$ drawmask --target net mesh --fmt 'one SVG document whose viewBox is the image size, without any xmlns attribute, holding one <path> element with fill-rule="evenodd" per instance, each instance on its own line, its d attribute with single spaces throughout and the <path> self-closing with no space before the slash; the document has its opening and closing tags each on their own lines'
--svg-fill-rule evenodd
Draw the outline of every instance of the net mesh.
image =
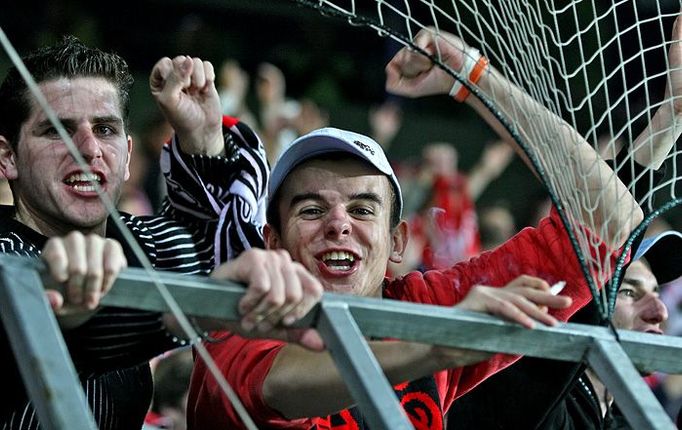
<svg viewBox="0 0 682 430">
<path fill-rule="evenodd" d="M 509 83 L 521 88 L 537 102 L 564 120 L 564 124 L 531 115 L 522 99 L 507 101 L 512 106 L 501 110 L 501 97 L 508 97 L 508 91 L 486 93 L 471 85 L 457 71 L 450 68 L 438 49 L 430 58 L 440 67 L 469 89 L 501 122 L 527 155 L 558 208 L 571 237 L 590 289 L 605 319 L 612 313 L 626 252 L 652 219 L 679 204 L 678 150 L 673 143 L 680 134 L 675 115 L 682 91 L 674 86 L 681 62 L 674 43 L 673 24 L 680 10 L 681 1 L 547 1 L 515 0 L 499 1 L 477 0 L 438 1 L 392 0 L 357 1 L 353 0 L 294 0 L 300 4 L 317 9 L 324 15 L 346 18 L 350 24 L 375 28 L 379 35 L 390 37 L 423 53 L 412 41 L 420 31 L 430 31 L 436 38 L 444 32 L 453 34 L 481 52 Z M 597 176 L 599 161 L 586 165 L 577 161 L 574 148 L 586 143 L 593 146 L 620 176 L 647 214 L 644 221 L 634 231 L 622 218 L 635 214 L 624 214 L 618 202 L 629 197 L 621 195 L 606 207 L 606 193 L 614 191 L 616 174 Z M 627 241 L 621 257 L 616 263 L 598 258 L 599 238 L 610 234 L 617 241 Z M 654 173 L 662 164 L 666 172 L 662 179 Z M 595 287 L 610 281 L 609 287 L 599 290 Z M 577 134 L 561 129 L 567 127 L 576 130 Z M 590 236 L 584 227 L 596 234 Z M 673 85 L 666 90 L 668 80 Z"/>
</svg>

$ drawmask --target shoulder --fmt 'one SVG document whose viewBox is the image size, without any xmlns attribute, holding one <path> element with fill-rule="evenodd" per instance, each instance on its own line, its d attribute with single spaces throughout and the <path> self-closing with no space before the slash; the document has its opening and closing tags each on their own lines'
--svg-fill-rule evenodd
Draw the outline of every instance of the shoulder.
<svg viewBox="0 0 682 430">
<path fill-rule="evenodd" d="M 38 247 L 16 232 L 0 232 L 0 252 L 33 257 L 36 257 L 40 255 L 40 249 Z"/>
<path fill-rule="evenodd" d="M 13 217 L 14 209 L 10 206 L 0 205 L 0 252 L 7 253 L 30 256 L 38 256 L 47 238 L 17 221 Z"/>
</svg>

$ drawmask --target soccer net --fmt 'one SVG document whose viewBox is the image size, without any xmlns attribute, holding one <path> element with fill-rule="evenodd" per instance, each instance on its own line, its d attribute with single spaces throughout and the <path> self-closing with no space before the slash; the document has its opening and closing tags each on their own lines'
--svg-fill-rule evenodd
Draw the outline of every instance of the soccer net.
<svg viewBox="0 0 682 430">
<path fill-rule="evenodd" d="M 560 139 L 570 139 L 571 134 L 562 133 L 556 122 L 540 118 L 525 118 L 527 126 L 521 131 L 516 124 L 523 120 L 525 105 L 512 99 L 512 109 L 500 109 L 500 98 L 508 95 L 482 92 L 449 66 L 438 49 L 431 60 L 468 88 L 497 117 L 520 146 L 548 191 L 568 230 L 592 293 L 605 319 L 611 314 L 626 252 L 654 218 L 678 204 L 678 151 L 674 144 L 680 132 L 675 115 L 682 103 L 682 74 L 679 43 L 674 43 L 673 24 L 680 11 L 681 1 L 623 1 L 604 2 L 581 0 L 566 1 L 544 0 L 453 0 L 449 1 L 399 0 L 356 1 L 352 0 L 294 0 L 300 4 L 317 9 L 324 15 L 344 18 L 351 24 L 375 28 L 379 35 L 389 37 L 422 53 L 411 41 L 421 31 L 430 31 L 436 39 L 444 32 L 454 34 L 470 46 L 479 50 L 510 83 L 520 88 L 578 132 L 579 137 L 567 145 L 558 144 Z M 628 214 L 618 213 L 617 204 L 610 210 L 597 210 L 601 197 L 589 197 L 590 191 L 615 187 L 615 175 L 603 177 L 596 183 L 586 178 L 598 164 L 586 168 L 576 163 L 572 147 L 585 142 L 596 148 L 630 190 L 646 213 L 645 221 L 631 233 L 628 227 L 614 233 L 623 240 L 628 239 L 621 259 L 615 263 L 597 259 L 598 238 L 614 232 L 618 218 Z M 613 278 L 608 288 L 597 291 L 596 285 Z M 665 172 L 663 177 L 654 173 L 662 165 Z M 581 224 L 596 234 L 588 235 Z M 672 88 L 666 88 L 666 82 L 672 82 Z"/>
</svg>

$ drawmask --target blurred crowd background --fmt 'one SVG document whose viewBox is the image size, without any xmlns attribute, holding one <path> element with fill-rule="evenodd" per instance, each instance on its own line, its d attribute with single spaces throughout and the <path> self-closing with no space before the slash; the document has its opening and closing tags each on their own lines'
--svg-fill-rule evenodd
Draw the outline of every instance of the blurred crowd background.
<svg viewBox="0 0 682 430">
<path fill-rule="evenodd" d="M 375 31 L 351 25 L 346 21 L 324 17 L 314 10 L 301 7 L 289 0 L 252 1 L 248 0 L 120 0 L 114 3 L 77 0 L 46 1 L 27 0 L 13 2 L 0 13 L 0 25 L 20 53 L 59 39 L 64 34 L 74 34 L 89 44 L 118 52 L 128 61 L 136 77 L 131 114 L 132 132 L 136 139 L 138 177 L 131 182 L 141 181 L 154 209 L 163 194 L 155 191 L 157 173 L 155 158 L 161 144 L 170 131 L 162 121 L 148 91 L 148 72 L 161 56 L 190 55 L 209 60 L 214 64 L 226 113 L 238 116 L 258 130 L 266 143 L 271 161 L 275 159 L 278 147 L 303 132 L 324 125 L 350 129 L 370 135 L 385 145 L 389 156 L 409 183 L 421 168 L 423 148 L 432 143 L 443 143 L 456 149 L 456 170 L 467 173 L 474 168 L 496 137 L 469 108 L 442 98 L 407 100 L 387 96 L 383 89 L 384 65 L 398 48 L 396 42 L 379 36 Z M 475 192 L 476 207 L 501 206 L 508 208 L 518 225 L 529 225 L 536 216 L 537 206 L 546 199 L 544 190 L 518 159 L 512 159 L 495 185 Z M 658 8 L 675 7 L 677 0 L 662 0 L 658 2 L 634 1 L 640 8 L 619 18 L 624 22 L 658 13 Z M 9 60 L 5 52 L 0 52 L 0 76 L 4 76 Z M 671 212 L 668 217 L 675 227 L 682 227 L 682 219 Z M 653 86 L 651 98 L 659 99 L 663 89 Z M 649 71 L 662 59 L 652 58 Z M 416 8 L 413 13 L 426 13 Z M 588 118 L 583 120 L 588 129 Z"/>
</svg>

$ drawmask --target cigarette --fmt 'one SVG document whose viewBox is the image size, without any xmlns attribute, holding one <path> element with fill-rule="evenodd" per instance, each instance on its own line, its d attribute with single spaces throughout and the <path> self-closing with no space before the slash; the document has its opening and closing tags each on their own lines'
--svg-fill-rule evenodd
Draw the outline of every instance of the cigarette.
<svg viewBox="0 0 682 430">
<path fill-rule="evenodd" d="M 550 293 L 554 295 L 558 295 L 563 289 L 565 287 L 566 283 L 565 281 L 559 281 L 551 286 L 550 289 Z"/>
</svg>

